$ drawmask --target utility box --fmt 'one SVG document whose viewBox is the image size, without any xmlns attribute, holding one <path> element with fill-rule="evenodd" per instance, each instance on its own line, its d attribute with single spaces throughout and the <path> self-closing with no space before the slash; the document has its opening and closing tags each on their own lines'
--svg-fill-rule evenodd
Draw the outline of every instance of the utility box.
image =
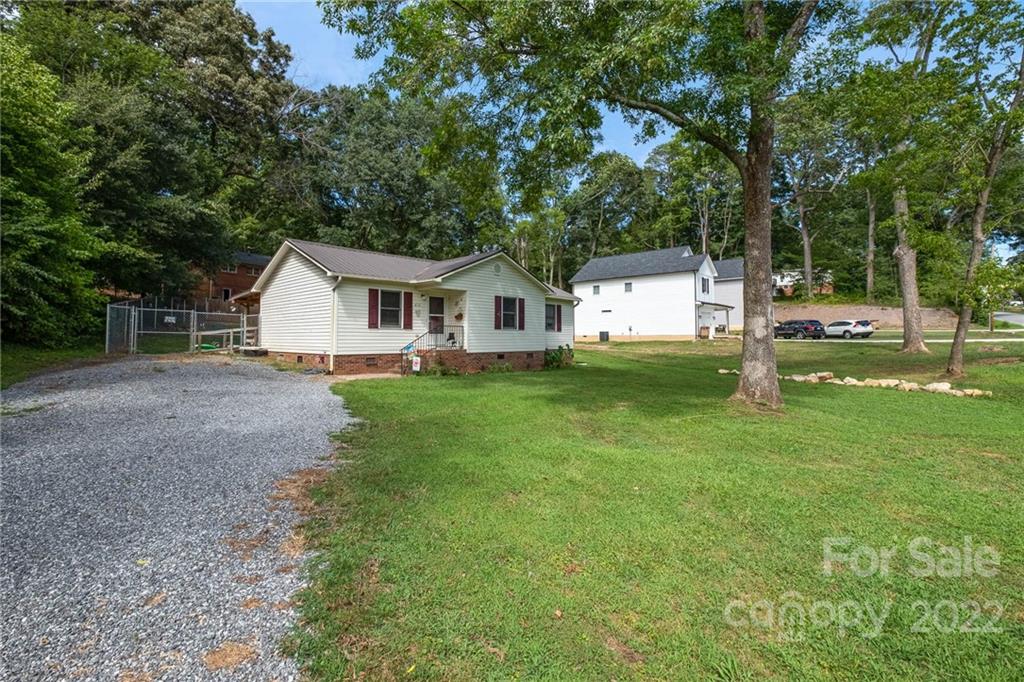
<svg viewBox="0 0 1024 682">
<path fill-rule="evenodd" d="M 610 333 L 607 331 L 600 331 L 599 334 L 599 341 L 602 342 L 608 342 L 610 338 Z"/>
</svg>

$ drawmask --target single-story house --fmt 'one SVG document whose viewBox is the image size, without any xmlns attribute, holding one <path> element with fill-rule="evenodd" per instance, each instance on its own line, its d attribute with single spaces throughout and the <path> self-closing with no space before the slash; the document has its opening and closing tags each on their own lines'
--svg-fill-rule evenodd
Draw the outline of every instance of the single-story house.
<svg viewBox="0 0 1024 682">
<path fill-rule="evenodd" d="M 731 306 L 732 310 L 722 310 L 716 311 L 715 316 L 716 327 L 724 328 L 728 331 L 743 330 L 744 261 L 743 257 L 713 261 L 718 274 L 715 278 L 715 301 L 719 303 Z"/>
<path fill-rule="evenodd" d="M 260 296 L 259 346 L 279 360 L 324 366 L 333 373 L 395 372 L 418 357 L 421 369 L 438 362 L 465 371 L 478 371 L 492 365 L 508 364 L 515 369 L 543 368 L 545 350 L 573 344 L 575 296 L 543 283 L 499 249 L 440 261 L 367 251 L 288 238 L 274 255 L 248 296 Z"/>
<path fill-rule="evenodd" d="M 575 327 L 577 340 L 593 341 L 605 336 L 612 340 L 662 340 L 693 339 L 701 336 L 714 337 L 715 313 L 719 311 L 731 312 L 732 306 L 717 302 L 715 280 L 717 272 L 711 258 L 705 254 L 695 255 L 688 246 L 665 249 L 590 259 L 571 280 L 573 292 L 580 300 L 576 310 Z"/>
</svg>

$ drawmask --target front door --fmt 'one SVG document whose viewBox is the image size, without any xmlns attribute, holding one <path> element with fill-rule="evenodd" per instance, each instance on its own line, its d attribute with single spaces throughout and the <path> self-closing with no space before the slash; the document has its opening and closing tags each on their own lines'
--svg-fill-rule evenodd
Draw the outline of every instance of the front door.
<svg viewBox="0 0 1024 682">
<path fill-rule="evenodd" d="M 432 296 L 429 299 L 429 332 L 436 334 L 441 334 L 444 330 L 445 306 L 445 298 Z"/>
</svg>

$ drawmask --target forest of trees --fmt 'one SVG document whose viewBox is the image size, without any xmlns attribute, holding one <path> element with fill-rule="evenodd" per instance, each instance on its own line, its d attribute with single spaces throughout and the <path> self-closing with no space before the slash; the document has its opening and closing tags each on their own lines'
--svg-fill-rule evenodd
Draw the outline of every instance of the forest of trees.
<svg viewBox="0 0 1024 682">
<path fill-rule="evenodd" d="M 854 3 L 805 1 L 700 3 L 324 2 L 325 23 L 363 38 L 359 56 L 384 55 L 383 69 L 366 85 L 310 90 L 288 79 L 291 51 L 230 1 L 62 2 L 56 0 L 0 4 L 2 19 L 2 317 L 4 338 L 46 345 L 66 344 L 98 330 L 103 301 L 112 294 L 187 293 L 199 271 L 216 269 L 236 248 L 272 254 L 286 236 L 440 259 L 500 245 L 545 282 L 561 286 L 591 257 L 686 244 L 719 258 L 745 256 L 751 282 L 762 283 L 772 269 L 796 269 L 813 281 L 830 272 L 839 299 L 902 303 L 909 323 L 905 349 L 924 350 L 912 311 L 917 303 L 954 306 L 968 322 L 1024 289 L 1020 254 L 1003 264 L 993 249 L 1024 250 L 1024 8 L 1016 1 Z M 748 319 L 741 390 L 751 399 L 777 403 L 777 389 L 743 389 L 774 374 L 774 353 Z M 620 112 L 641 139 L 666 138 L 640 164 L 622 150 L 599 150 L 601 121 L 608 111 Z M 750 319 L 771 319 L 755 300 Z"/>
</svg>

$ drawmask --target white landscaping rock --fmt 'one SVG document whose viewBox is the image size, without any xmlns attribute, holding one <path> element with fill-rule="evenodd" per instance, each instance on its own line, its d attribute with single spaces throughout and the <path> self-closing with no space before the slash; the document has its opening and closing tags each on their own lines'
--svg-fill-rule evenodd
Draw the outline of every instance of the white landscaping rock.
<svg viewBox="0 0 1024 682">
<path fill-rule="evenodd" d="M 818 372 L 814 374 L 819 380 L 830 380 L 834 378 L 834 374 L 831 372 Z"/>
<path fill-rule="evenodd" d="M 923 387 L 923 390 L 927 392 L 938 393 L 942 393 L 950 391 L 952 387 L 949 382 L 934 382 L 928 384 Z"/>
<path fill-rule="evenodd" d="M 717 373 L 721 375 L 725 375 L 730 373 L 730 370 L 726 369 L 719 369 L 718 368 Z"/>
<path fill-rule="evenodd" d="M 858 379 L 852 377 L 846 376 L 842 381 L 842 383 L 850 385 L 856 385 L 860 383 Z"/>
<path fill-rule="evenodd" d="M 792 381 L 801 382 L 802 382 L 806 381 L 807 377 L 804 375 L 794 374 L 789 377 Z"/>
<path fill-rule="evenodd" d="M 879 386 L 886 388 L 891 388 L 899 386 L 902 380 L 894 379 L 879 379 L 878 382 Z"/>
<path fill-rule="evenodd" d="M 974 389 L 963 389 L 964 395 L 968 397 L 978 397 L 991 396 L 993 392 L 984 390 Z"/>
<path fill-rule="evenodd" d="M 920 385 L 914 382 L 909 382 L 903 381 L 896 388 L 901 391 L 907 392 L 920 391 Z"/>
</svg>

